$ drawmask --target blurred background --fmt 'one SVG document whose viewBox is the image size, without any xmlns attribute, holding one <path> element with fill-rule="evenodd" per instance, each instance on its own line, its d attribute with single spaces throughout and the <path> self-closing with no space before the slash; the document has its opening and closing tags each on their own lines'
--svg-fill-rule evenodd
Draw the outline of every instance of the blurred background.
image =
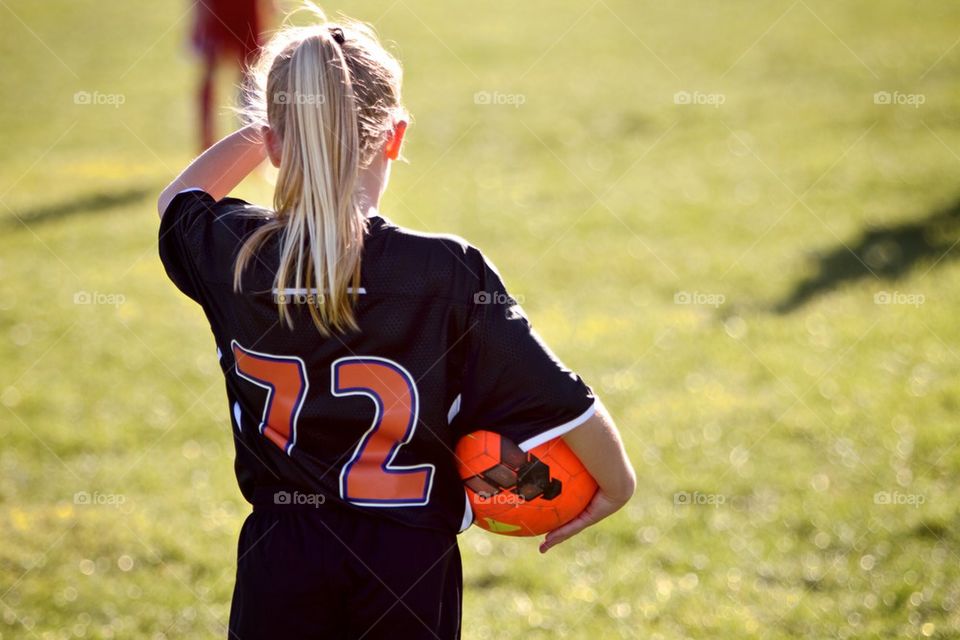
<svg viewBox="0 0 960 640">
<path fill-rule="evenodd" d="M 960 215 L 960 5 L 937 0 L 676 1 L 618 0 L 491 2 L 388 0 L 326 3 L 323 8 L 372 22 L 406 66 L 405 98 L 415 118 L 382 211 L 396 222 L 417 229 L 458 233 L 488 253 L 546 341 L 599 392 L 621 426 L 641 481 L 636 497 L 622 513 L 541 558 L 533 540 L 509 540 L 474 529 L 461 536 L 465 567 L 464 638 L 954 638 L 960 634 L 958 322 Z M 239 528 L 248 509 L 236 487 L 223 382 L 203 314 L 167 281 L 156 254 L 156 194 L 199 149 L 196 97 L 201 68 L 190 43 L 196 6 L 186 1 L 0 0 L 0 91 L 0 638 L 224 638 Z M 234 127 L 235 73 L 225 66 L 214 92 L 219 136 Z M 270 181 L 259 173 L 241 186 L 240 196 L 269 205 Z"/>
</svg>

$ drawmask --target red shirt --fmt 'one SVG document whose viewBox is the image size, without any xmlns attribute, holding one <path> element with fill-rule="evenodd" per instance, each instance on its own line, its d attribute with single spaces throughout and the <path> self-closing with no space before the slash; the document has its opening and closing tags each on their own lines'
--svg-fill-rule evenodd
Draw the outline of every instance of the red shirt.
<svg viewBox="0 0 960 640">
<path fill-rule="evenodd" d="M 197 4 L 197 11 L 192 43 L 202 55 L 215 55 L 232 54 L 245 59 L 255 52 L 262 43 L 263 18 L 259 0 L 205 0 Z"/>
</svg>

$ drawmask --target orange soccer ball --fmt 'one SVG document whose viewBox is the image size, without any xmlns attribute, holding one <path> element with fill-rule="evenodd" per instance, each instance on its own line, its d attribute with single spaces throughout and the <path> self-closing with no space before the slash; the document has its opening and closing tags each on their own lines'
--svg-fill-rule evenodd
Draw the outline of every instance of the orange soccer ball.
<svg viewBox="0 0 960 640">
<path fill-rule="evenodd" d="M 544 534 L 570 521 L 585 508 L 597 490 L 597 483 L 567 444 L 559 437 L 525 452 L 508 439 L 490 431 L 475 431 L 462 438 L 455 447 L 459 471 L 474 513 L 474 523 L 493 533 L 514 536 L 534 536 Z"/>
</svg>

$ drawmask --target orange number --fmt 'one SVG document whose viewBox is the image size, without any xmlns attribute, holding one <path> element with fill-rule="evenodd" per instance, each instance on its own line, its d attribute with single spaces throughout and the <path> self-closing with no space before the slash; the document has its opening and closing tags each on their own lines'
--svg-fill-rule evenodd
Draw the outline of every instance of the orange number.
<svg viewBox="0 0 960 640">
<path fill-rule="evenodd" d="M 259 428 L 260 433 L 289 455 L 296 444 L 296 432 L 297 420 L 309 386 L 303 361 L 298 357 L 281 356 L 259 353 L 249 350 L 232 341 L 231 345 L 236 360 L 236 370 L 239 376 L 267 390 L 267 398 Z"/>
<path fill-rule="evenodd" d="M 434 466 L 429 464 L 413 466 L 395 466 L 392 462 L 400 448 L 412 438 L 418 424 L 418 392 L 412 376 L 400 365 L 387 359 L 374 357 L 350 357 L 337 360 L 332 364 L 331 389 L 334 396 L 365 395 L 375 403 L 376 411 L 373 422 L 358 444 L 353 455 L 340 472 L 340 495 L 345 501 L 364 506 L 414 506 L 427 504 L 432 484 Z"/>
</svg>

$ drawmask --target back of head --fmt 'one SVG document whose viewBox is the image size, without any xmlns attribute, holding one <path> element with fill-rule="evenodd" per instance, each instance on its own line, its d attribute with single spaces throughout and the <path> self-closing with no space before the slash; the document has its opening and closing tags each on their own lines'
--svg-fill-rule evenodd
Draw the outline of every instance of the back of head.
<svg viewBox="0 0 960 640">
<path fill-rule="evenodd" d="M 239 290 L 243 271 L 268 238 L 279 235 L 280 257 L 274 285 L 277 290 L 305 289 L 311 294 L 306 297 L 312 320 L 322 334 L 357 328 L 353 307 L 359 289 L 365 218 L 358 205 L 358 177 L 377 157 L 398 119 L 403 117 L 400 92 L 402 73 L 399 63 L 382 46 L 369 26 L 350 21 L 328 22 L 318 8 L 310 6 L 317 25 L 305 27 L 285 26 L 271 39 L 251 73 L 245 114 L 251 122 L 268 125 L 280 145 L 280 164 L 274 198 L 275 215 L 243 243 L 234 268 L 234 288 Z M 280 319 L 292 326 L 292 318 L 283 296 L 277 296 Z"/>
</svg>

